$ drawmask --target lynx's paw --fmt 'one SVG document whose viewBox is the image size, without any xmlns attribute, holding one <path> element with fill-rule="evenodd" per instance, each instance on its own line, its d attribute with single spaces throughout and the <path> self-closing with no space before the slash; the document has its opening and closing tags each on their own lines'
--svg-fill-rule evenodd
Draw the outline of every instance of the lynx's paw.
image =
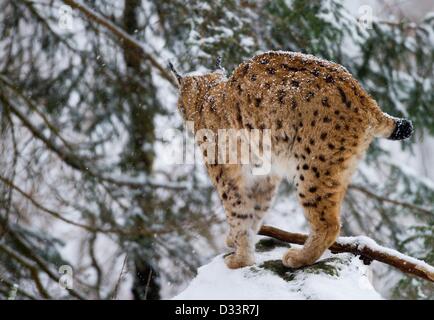
<svg viewBox="0 0 434 320">
<path fill-rule="evenodd" d="M 292 268 L 298 268 L 311 264 L 311 262 L 303 258 L 303 255 L 301 250 L 297 249 L 289 249 L 284 255 L 282 259 L 282 263 L 287 267 Z"/>
<path fill-rule="evenodd" d="M 225 257 L 225 262 L 228 267 L 228 268 L 233 269 L 244 268 L 242 267 L 250 266 L 254 264 L 254 258 L 252 257 L 241 257 L 235 254 L 231 254 Z"/>
</svg>

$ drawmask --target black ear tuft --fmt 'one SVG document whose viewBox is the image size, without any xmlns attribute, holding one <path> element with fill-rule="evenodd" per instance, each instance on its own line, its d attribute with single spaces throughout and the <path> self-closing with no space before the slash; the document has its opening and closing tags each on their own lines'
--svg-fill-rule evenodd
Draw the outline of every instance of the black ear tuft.
<svg viewBox="0 0 434 320">
<path fill-rule="evenodd" d="M 220 56 L 218 56 L 216 60 L 216 65 L 215 63 L 216 68 L 222 70 L 224 69 L 221 63 L 222 63 L 222 57 Z"/>
<path fill-rule="evenodd" d="M 168 67 L 172 72 L 175 76 L 177 78 L 178 84 L 181 84 L 182 77 L 175 69 L 172 63 L 169 60 L 168 65 Z"/>
</svg>

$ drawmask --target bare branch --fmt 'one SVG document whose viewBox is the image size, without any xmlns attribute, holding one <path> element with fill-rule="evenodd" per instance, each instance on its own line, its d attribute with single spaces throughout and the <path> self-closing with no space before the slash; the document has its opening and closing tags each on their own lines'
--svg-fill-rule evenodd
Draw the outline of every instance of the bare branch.
<svg viewBox="0 0 434 320">
<path fill-rule="evenodd" d="M 42 297 L 46 299 L 50 299 L 52 298 L 44 287 L 39 276 L 39 272 L 37 269 L 33 269 L 32 271 L 31 269 L 31 276 L 34 282 L 39 293 L 40 293 Z"/>
<path fill-rule="evenodd" d="M 59 284 L 60 277 L 57 273 L 53 272 L 49 266 L 47 265 L 45 261 L 34 252 L 32 248 L 28 246 L 26 242 L 17 234 L 11 230 L 10 230 L 9 234 L 20 246 L 24 250 L 26 255 L 37 265 L 40 270 L 47 274 L 50 279 Z M 73 296 L 78 299 L 85 300 L 85 296 L 80 293 L 74 289 L 68 289 L 68 292 Z"/>
<path fill-rule="evenodd" d="M 91 258 L 91 263 L 96 272 L 95 290 L 98 299 L 101 299 L 100 293 L 101 289 L 102 282 L 103 272 L 99 264 L 95 254 L 95 247 L 97 235 L 96 233 L 92 233 L 91 236 L 89 243 L 88 249 L 90 258 Z"/>
<path fill-rule="evenodd" d="M 33 124 L 27 119 L 26 115 L 21 112 L 17 106 L 7 98 L 4 94 L 0 93 L 0 101 L 7 105 L 11 111 L 32 134 L 36 138 L 44 143 L 47 148 L 56 154 L 68 165 L 74 169 L 84 172 L 102 181 L 120 186 L 129 187 L 134 189 L 151 188 L 160 188 L 174 190 L 182 190 L 187 188 L 185 186 L 147 182 L 139 182 L 127 180 L 123 180 L 103 175 L 96 170 L 84 159 L 60 147 L 53 141 L 49 139 Z"/>
<path fill-rule="evenodd" d="M 66 218 L 59 213 L 53 210 L 47 208 L 39 203 L 32 197 L 27 193 L 17 186 L 11 181 L 0 175 L 0 181 L 7 185 L 9 187 L 16 191 L 27 199 L 37 208 L 44 212 L 45 212 L 58 219 L 69 224 L 79 227 L 91 232 L 99 232 L 106 233 L 113 232 L 113 230 L 107 230 L 75 222 Z"/>
<path fill-rule="evenodd" d="M 58 137 L 67 148 L 72 150 L 72 148 L 70 144 L 66 139 L 61 136 L 60 131 L 57 127 L 50 122 L 45 114 L 39 110 L 37 106 L 15 85 L 6 77 L 4 75 L 0 75 L 0 81 L 1 81 L 5 84 L 16 94 L 35 112 L 41 117 L 44 123 L 50 131 Z"/>
<path fill-rule="evenodd" d="M 358 185 L 350 185 L 349 188 L 363 193 L 368 196 L 382 202 L 386 202 L 389 203 L 403 207 L 429 215 L 434 215 L 434 211 L 417 206 L 410 203 L 400 201 L 380 196 L 362 186 Z"/>
<path fill-rule="evenodd" d="M 407 274 L 414 275 L 429 281 L 434 282 L 434 268 L 426 263 L 388 248 L 377 245 L 372 239 L 365 237 L 341 237 L 328 249 L 333 253 L 337 253 L 346 252 L 361 256 L 363 260 L 368 262 L 375 260 L 392 266 Z M 307 239 L 308 236 L 304 234 L 294 233 L 287 232 L 271 226 L 262 226 L 258 234 L 262 235 L 272 237 L 282 241 L 303 245 Z M 366 240 L 367 240 L 374 245 L 368 244 Z"/>
<path fill-rule="evenodd" d="M 122 265 L 121 271 L 119 275 L 118 280 L 116 283 L 116 285 L 113 291 L 113 294 L 112 299 L 117 299 L 118 291 L 120 284 L 124 271 L 126 264 L 128 256 L 128 254 L 126 254 Z"/>
<path fill-rule="evenodd" d="M 164 234 L 169 233 L 174 231 L 176 229 L 162 229 L 157 231 L 149 230 L 149 231 L 142 228 L 127 228 L 123 229 L 119 228 L 104 228 L 85 224 L 73 221 L 65 217 L 60 213 L 44 206 L 37 201 L 31 196 L 16 185 L 11 181 L 4 177 L 0 175 L 0 182 L 4 183 L 9 187 L 16 191 L 31 202 L 35 207 L 59 220 L 69 224 L 83 229 L 92 233 L 112 234 L 116 234 L 124 236 L 153 236 L 156 234 Z"/>
</svg>

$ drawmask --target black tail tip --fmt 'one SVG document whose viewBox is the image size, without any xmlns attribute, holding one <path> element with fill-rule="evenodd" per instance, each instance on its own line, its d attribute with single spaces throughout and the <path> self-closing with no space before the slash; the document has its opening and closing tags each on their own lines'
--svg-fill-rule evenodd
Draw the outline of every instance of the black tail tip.
<svg viewBox="0 0 434 320">
<path fill-rule="evenodd" d="M 395 122 L 395 128 L 393 132 L 389 138 L 387 139 L 394 140 L 402 140 L 411 137 L 414 131 L 413 125 L 411 121 L 406 119 L 397 119 Z"/>
</svg>

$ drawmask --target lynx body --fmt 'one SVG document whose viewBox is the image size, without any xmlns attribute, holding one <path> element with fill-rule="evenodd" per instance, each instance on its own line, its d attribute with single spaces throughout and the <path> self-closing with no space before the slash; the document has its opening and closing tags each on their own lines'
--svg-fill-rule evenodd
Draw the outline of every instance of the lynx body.
<svg viewBox="0 0 434 320">
<path fill-rule="evenodd" d="M 228 79 L 220 70 L 201 76 L 178 77 L 180 92 L 178 106 L 185 120 L 194 121 L 194 132 L 206 129 L 216 133 L 220 129 L 251 129 L 268 130 L 271 134 L 271 169 L 269 173 L 255 176 L 252 172 L 254 165 L 239 163 L 231 164 L 206 162 L 208 173 L 223 203 L 229 226 L 229 231 L 226 241 L 227 245 L 235 249 L 234 253 L 226 257 L 226 264 L 232 269 L 254 264 L 254 238 L 283 178 L 292 179 L 296 187 L 298 199 L 310 227 L 310 235 L 302 249 L 289 249 L 282 259 L 285 266 L 295 268 L 314 263 L 335 240 L 340 230 L 340 207 L 352 174 L 358 162 L 374 138 L 381 137 L 397 140 L 409 137 L 413 130 L 410 121 L 391 117 L 381 111 L 377 104 L 345 68 L 337 64 L 304 54 L 288 52 L 268 52 L 256 56 L 237 67 Z"/>
</svg>

